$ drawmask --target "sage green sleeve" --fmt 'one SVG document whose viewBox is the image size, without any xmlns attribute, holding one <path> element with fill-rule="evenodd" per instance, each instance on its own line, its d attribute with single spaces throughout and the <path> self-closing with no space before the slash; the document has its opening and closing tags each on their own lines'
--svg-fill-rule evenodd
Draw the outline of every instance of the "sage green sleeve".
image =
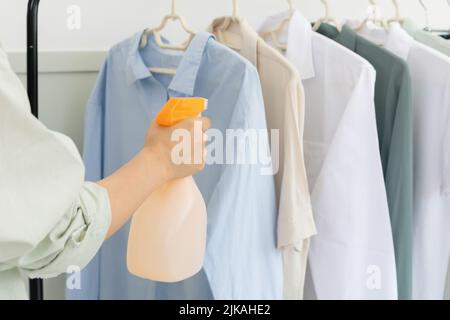
<svg viewBox="0 0 450 320">
<path fill-rule="evenodd" d="M 396 82 L 399 88 L 397 105 L 395 109 L 395 117 L 390 146 L 390 151 L 386 160 L 386 169 L 385 182 L 390 212 L 396 260 L 398 291 L 400 300 L 411 300 L 412 285 L 413 219 L 413 110 L 411 82 L 408 68 L 404 68 L 403 72 L 398 74 L 402 81 Z"/>
<path fill-rule="evenodd" d="M 75 266 L 81 269 L 86 266 L 100 248 L 105 238 L 111 222 L 111 212 L 108 195 L 106 190 L 94 183 L 85 183 L 79 194 L 78 198 L 68 210 L 64 216 L 43 241 L 42 241 L 32 250 L 20 258 L 17 266 L 22 270 L 31 278 L 47 278 L 54 277 L 65 272 L 70 267 Z"/>
</svg>

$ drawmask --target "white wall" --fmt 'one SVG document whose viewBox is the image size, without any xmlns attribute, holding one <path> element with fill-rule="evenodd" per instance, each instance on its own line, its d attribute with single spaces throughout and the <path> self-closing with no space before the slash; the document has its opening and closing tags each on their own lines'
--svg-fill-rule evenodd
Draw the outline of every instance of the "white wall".
<svg viewBox="0 0 450 320">
<path fill-rule="evenodd" d="M 41 48 L 45 50 L 105 50 L 115 43 L 141 29 L 158 25 L 160 20 L 170 10 L 170 0 L 41 0 L 40 13 L 40 34 Z M 25 21 L 27 0 L 0 0 L 0 38 L 7 50 L 16 51 L 23 51 L 25 47 Z M 186 17 L 189 24 L 197 30 L 205 29 L 214 17 L 231 14 L 231 0 L 177 0 L 177 11 Z M 269 14 L 283 10 L 287 8 L 287 2 L 283 0 L 238 0 L 238 13 L 248 19 L 253 26 L 257 27 L 261 21 Z M 365 0 L 329 0 L 334 15 L 339 19 L 360 18 L 366 15 L 369 1 Z M 446 28 L 450 27 L 450 9 L 445 0 L 424 0 L 429 8 L 431 22 L 434 27 Z M 426 22 L 424 13 L 417 0 L 398 0 L 401 6 L 403 16 L 413 17 L 421 26 Z M 294 4 L 312 21 L 322 15 L 323 10 L 319 0 L 293 0 Z M 71 5 L 78 5 L 81 10 L 81 30 L 71 30 L 67 29 L 67 8 Z M 389 17 L 393 16 L 393 8 L 391 0 L 378 0 L 384 16 Z"/>
</svg>

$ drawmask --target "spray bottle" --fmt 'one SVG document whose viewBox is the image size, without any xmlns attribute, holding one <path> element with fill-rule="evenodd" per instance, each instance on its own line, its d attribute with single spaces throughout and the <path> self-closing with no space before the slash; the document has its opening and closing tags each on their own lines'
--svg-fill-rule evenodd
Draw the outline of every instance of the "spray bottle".
<svg viewBox="0 0 450 320">
<path fill-rule="evenodd" d="M 129 272 L 139 277 L 155 281 L 172 283 L 184 280 L 196 274 L 202 267 L 204 258 L 206 242 L 206 225 L 207 215 L 205 202 L 193 178 L 189 177 L 171 181 L 152 193 L 134 215 L 132 221 L 129 236 L 127 258 L 127 263 Z M 157 124 L 164 126 L 172 126 L 185 119 L 199 116 L 207 107 L 207 99 L 201 98 L 171 98 L 156 117 Z"/>
</svg>

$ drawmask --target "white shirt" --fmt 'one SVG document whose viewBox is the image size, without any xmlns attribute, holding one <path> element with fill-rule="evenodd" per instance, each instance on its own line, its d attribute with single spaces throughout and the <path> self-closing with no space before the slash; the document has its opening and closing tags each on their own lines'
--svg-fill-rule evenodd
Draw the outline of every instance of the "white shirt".
<svg viewBox="0 0 450 320">
<path fill-rule="evenodd" d="M 315 295 L 319 299 L 396 299 L 397 295 L 394 250 L 381 162 L 379 152 L 374 103 L 375 71 L 368 62 L 337 43 L 312 31 L 309 22 L 297 11 L 291 20 L 287 31 L 280 35 L 281 42 L 287 43 L 286 55 L 299 70 L 305 90 L 306 100 L 305 133 L 304 139 L 306 167 L 310 186 L 313 209 L 318 235 L 312 239 L 309 260 L 312 283 L 307 283 L 306 298 Z M 282 13 L 267 20 L 259 31 L 273 30 L 290 13 Z"/>
<path fill-rule="evenodd" d="M 413 299 L 444 299 L 447 271 L 450 255 L 450 99 L 450 58 L 439 52 L 416 41 L 404 30 L 397 24 L 393 24 L 388 32 L 383 29 L 367 27 L 361 31 L 361 35 L 384 47 L 405 60 L 410 68 L 413 95 L 414 115 L 414 239 L 413 264 Z"/>
</svg>

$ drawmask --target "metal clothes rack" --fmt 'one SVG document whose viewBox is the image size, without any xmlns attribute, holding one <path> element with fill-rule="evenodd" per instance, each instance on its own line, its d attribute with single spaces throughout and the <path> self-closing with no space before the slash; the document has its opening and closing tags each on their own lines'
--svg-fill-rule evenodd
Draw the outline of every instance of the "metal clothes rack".
<svg viewBox="0 0 450 320">
<path fill-rule="evenodd" d="M 425 31 L 433 33 L 450 33 L 450 29 L 434 29 L 426 27 L 425 26 L 424 31 Z"/>
<path fill-rule="evenodd" d="M 27 89 L 32 113 L 37 119 L 39 114 L 38 99 L 38 9 L 40 0 L 28 0 L 27 17 Z M 42 279 L 34 279 L 29 281 L 29 290 L 30 300 L 44 300 L 43 283 Z"/>
</svg>

